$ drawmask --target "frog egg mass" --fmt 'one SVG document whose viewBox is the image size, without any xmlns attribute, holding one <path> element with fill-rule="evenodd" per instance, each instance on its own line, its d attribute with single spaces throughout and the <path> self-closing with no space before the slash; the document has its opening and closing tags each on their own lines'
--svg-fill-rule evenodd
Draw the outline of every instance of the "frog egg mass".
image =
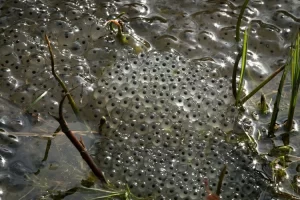
<svg viewBox="0 0 300 200">
<path fill-rule="evenodd" d="M 254 126 L 252 119 L 240 115 L 232 93 L 232 68 L 236 54 L 235 31 L 236 21 L 243 1 L 216 2 L 212 1 L 180 1 L 158 0 L 144 3 L 132 1 L 46 1 L 0 0 L 0 102 L 10 107 L 0 106 L 0 167 L 7 175 L 0 172 L 0 192 L 20 191 L 29 184 L 24 178 L 24 174 L 33 172 L 28 163 L 14 159 L 21 137 L 10 138 L 7 132 L 30 131 L 30 121 L 23 111 L 40 116 L 53 125 L 54 121 L 48 112 L 57 115 L 63 90 L 52 74 L 50 55 L 44 38 L 46 33 L 51 43 L 54 56 L 55 71 L 62 79 L 73 97 L 82 117 L 92 129 L 97 129 L 101 118 L 106 117 L 106 123 L 101 129 L 101 136 L 94 141 L 92 153 L 107 180 L 117 189 L 128 189 L 137 197 L 154 199 L 183 200 L 195 200 L 204 199 L 208 196 L 205 181 L 209 180 L 209 189 L 214 192 L 217 187 L 222 168 L 226 165 L 226 172 L 220 195 L 221 199 L 251 200 L 264 199 L 262 194 L 271 193 L 269 177 L 254 167 L 258 156 L 242 142 L 237 141 L 243 131 L 248 130 L 241 121 L 246 121 L 248 126 Z M 257 1 L 249 4 L 242 22 L 243 31 L 247 25 L 251 24 L 251 33 L 249 39 L 249 71 L 251 78 L 261 81 L 274 70 L 273 66 L 285 59 L 289 48 L 287 44 L 293 39 L 291 30 L 297 30 L 297 24 L 292 14 L 288 15 L 284 12 L 276 12 L 275 4 L 295 14 L 297 10 L 293 6 L 296 2 L 278 4 L 278 0 L 271 3 Z M 124 33 L 129 34 L 124 38 L 118 38 L 117 25 L 110 26 L 108 21 L 118 18 L 119 23 L 123 22 Z M 67 121 L 71 123 L 77 120 L 69 104 L 65 103 L 64 114 Z M 32 103 L 43 94 L 43 99 Z M 17 185 L 16 181 L 22 179 Z"/>
<path fill-rule="evenodd" d="M 127 75 L 122 72 L 118 75 L 120 66 L 116 65 L 111 68 L 112 73 L 98 82 L 99 90 L 95 89 L 94 96 L 100 104 L 95 106 L 100 109 L 106 109 L 110 115 L 108 126 L 103 128 L 104 135 L 102 140 L 98 142 L 97 158 L 109 181 L 118 183 L 121 188 L 127 183 L 134 194 L 141 197 L 150 196 L 158 196 L 158 199 L 197 199 L 202 198 L 206 195 L 203 189 L 204 178 L 208 177 L 213 185 L 217 184 L 219 174 L 225 162 L 228 166 L 228 175 L 239 174 L 240 179 L 233 175 L 230 183 L 224 182 L 224 189 L 228 183 L 236 192 L 229 191 L 222 194 L 229 199 L 248 199 L 249 195 L 239 194 L 238 191 L 245 190 L 247 184 L 255 184 L 261 187 L 265 184 L 263 180 L 258 179 L 259 175 L 251 172 L 249 166 L 252 161 L 250 155 L 242 155 L 242 148 L 232 146 L 224 141 L 224 130 L 231 130 L 237 114 L 234 107 L 230 106 L 228 99 L 231 95 L 230 82 L 216 72 L 207 71 L 207 65 L 191 62 L 174 53 L 166 53 L 150 52 L 146 54 L 140 54 L 138 61 L 139 68 L 135 68 L 136 61 L 125 65 L 131 73 Z M 251 187 L 251 198 L 259 197 L 260 189 Z M 106 84 L 108 79 L 111 84 Z"/>
</svg>

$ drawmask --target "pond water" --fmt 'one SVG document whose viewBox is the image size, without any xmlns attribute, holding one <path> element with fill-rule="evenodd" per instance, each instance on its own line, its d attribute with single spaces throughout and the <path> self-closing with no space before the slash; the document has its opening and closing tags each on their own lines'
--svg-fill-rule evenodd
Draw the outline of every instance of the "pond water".
<svg viewBox="0 0 300 200">
<path fill-rule="evenodd" d="M 78 186 L 87 186 L 87 180 L 93 179 L 90 171 L 78 152 L 61 132 L 52 136 L 59 125 L 49 114 L 57 115 L 59 103 L 62 97 L 62 89 L 52 75 L 50 57 L 44 37 L 48 35 L 53 49 L 56 71 L 69 89 L 82 116 L 89 128 L 78 122 L 69 104 L 65 103 L 64 115 L 77 137 L 81 137 L 107 179 L 116 190 L 129 188 L 136 198 L 165 199 L 206 199 L 205 179 L 209 181 L 210 189 L 215 192 L 222 168 L 226 165 L 227 169 L 222 186 L 221 199 L 261 200 L 278 199 L 300 199 L 300 190 L 299 136 L 298 132 L 299 110 L 295 114 L 296 125 L 288 140 L 292 150 L 288 155 L 290 161 L 285 170 L 287 174 L 282 180 L 275 180 L 270 164 L 276 162 L 281 151 L 274 156 L 272 152 L 285 144 L 286 133 L 280 130 L 273 139 L 266 136 L 271 114 L 260 114 L 258 107 L 260 94 L 264 93 L 272 108 L 280 78 L 276 78 L 246 103 L 244 112 L 236 108 L 231 86 L 233 65 L 242 42 L 236 42 L 236 24 L 244 0 L 167 0 L 113 1 L 93 0 L 71 1 L 43 0 L 0 0 L 0 179 L 0 199 L 91 199 L 107 195 L 100 192 L 95 194 L 78 190 Z M 249 1 L 242 20 L 240 34 L 242 39 L 245 28 L 249 27 L 247 71 L 244 92 L 248 93 L 257 85 L 288 60 L 291 45 L 299 31 L 300 14 L 300 0 L 284 1 L 280 0 L 258 1 Z M 283 123 L 287 117 L 291 84 L 289 77 L 285 86 L 278 122 Z M 109 23 L 116 19 L 122 24 L 124 37 L 121 42 L 115 24 L 109 29 Z M 98 127 L 101 116 L 107 120 L 99 135 Z M 104 186 L 97 182 L 91 187 L 100 188 Z"/>
</svg>

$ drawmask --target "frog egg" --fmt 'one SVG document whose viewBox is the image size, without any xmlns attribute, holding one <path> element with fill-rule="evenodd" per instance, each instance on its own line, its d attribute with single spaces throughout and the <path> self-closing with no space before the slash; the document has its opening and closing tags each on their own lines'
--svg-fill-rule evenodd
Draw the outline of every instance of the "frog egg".
<svg viewBox="0 0 300 200">
<path fill-rule="evenodd" d="M 131 64 L 127 63 L 125 63 L 120 66 L 123 71 L 124 76 L 125 75 L 129 75 L 132 71 L 132 67 Z"/>
<path fill-rule="evenodd" d="M 112 169 L 112 157 L 110 156 L 106 156 L 103 160 L 102 164 L 103 162 L 102 167 L 105 169 Z"/>
<path fill-rule="evenodd" d="M 121 119 L 115 118 L 111 118 L 109 121 L 109 125 L 111 129 L 115 129 L 119 127 L 119 126 L 123 124 L 123 121 Z M 121 145 L 121 142 L 120 144 L 116 143 L 119 145 Z"/>
<path fill-rule="evenodd" d="M 153 108 L 153 106 L 155 103 L 155 99 L 151 97 L 147 96 L 142 96 L 143 98 L 143 106 L 146 108 L 150 108 L 148 109 Z"/>
<path fill-rule="evenodd" d="M 145 115 L 144 119 L 146 123 L 150 124 L 156 121 L 158 116 L 157 113 L 150 110 L 149 111 L 145 111 Z"/>
<path fill-rule="evenodd" d="M 174 83 L 172 83 L 172 85 L 171 83 L 169 87 L 170 89 L 169 90 L 171 94 L 175 95 L 175 94 L 179 93 L 179 89 L 178 84 Z"/>
<path fill-rule="evenodd" d="M 106 105 L 106 108 L 109 113 L 113 110 L 119 106 L 120 102 L 118 99 L 114 98 L 113 98 L 109 100 Z"/>
<path fill-rule="evenodd" d="M 82 55 L 85 51 L 86 50 L 82 44 L 78 41 L 77 41 L 73 42 L 73 43 L 69 45 L 70 49 L 71 52 L 76 55 Z"/>
<path fill-rule="evenodd" d="M 106 27 L 102 25 L 98 24 L 92 24 L 91 27 L 91 39 L 93 40 L 97 40 L 101 37 L 105 36 L 107 34 Z"/>
<path fill-rule="evenodd" d="M 27 43 L 23 42 L 19 42 L 19 41 L 14 44 L 14 49 L 15 53 L 19 56 L 20 59 L 20 56 L 25 55 L 23 54 L 27 51 L 25 50 L 28 49 Z"/>
<path fill-rule="evenodd" d="M 45 64 L 45 60 L 43 56 L 38 54 L 33 54 L 31 55 L 30 55 L 29 59 L 29 63 L 28 63 L 30 66 L 31 67 L 33 66 L 41 68 L 39 67 L 42 66 Z"/>
<path fill-rule="evenodd" d="M 51 30 L 51 33 L 54 34 L 58 34 L 58 35 L 65 31 L 69 31 L 71 28 L 71 24 L 68 23 L 68 22 L 61 20 L 52 20 L 54 21 L 50 21 L 48 30 Z"/>
<path fill-rule="evenodd" d="M 29 91 L 28 92 L 26 91 L 19 91 L 21 92 L 15 91 L 17 92 L 12 93 L 10 99 L 18 104 L 23 104 L 24 106 L 28 106 L 32 101 L 32 97 Z"/>
<path fill-rule="evenodd" d="M 185 99 L 183 105 L 183 110 L 186 112 L 190 112 L 188 111 L 194 110 L 198 108 L 199 108 L 197 104 L 197 102 L 190 98 L 189 99 Z"/>
<path fill-rule="evenodd" d="M 71 46 L 72 44 L 76 39 L 75 35 L 73 31 L 66 31 L 61 33 L 57 36 L 57 38 L 58 44 L 65 47 L 67 46 Z"/>
<path fill-rule="evenodd" d="M 132 124 L 134 123 L 129 124 L 133 127 L 135 127 L 135 130 L 139 132 L 139 134 L 144 135 L 148 132 L 149 127 L 148 124 L 144 123 L 138 124 L 137 120 L 136 122 L 135 120 L 136 125 Z"/>
<path fill-rule="evenodd" d="M 64 81 L 66 86 L 70 89 L 81 86 L 89 85 L 85 79 L 83 77 L 79 76 L 78 76 L 65 75 L 61 77 L 63 81 Z"/>
<path fill-rule="evenodd" d="M 211 116 L 207 122 L 207 126 L 208 125 L 215 128 L 218 127 L 220 127 L 221 126 L 219 121 L 217 117 L 212 116 L 212 118 Z"/>
<path fill-rule="evenodd" d="M 10 21 L 9 17 L 5 16 L 1 16 L 3 17 L 0 17 L 0 28 L 6 29 L 5 28 L 9 27 L 10 23 Z"/>
<path fill-rule="evenodd" d="M 85 107 L 92 98 L 92 96 L 94 89 L 92 86 L 81 86 L 83 87 L 79 87 L 77 90 L 73 90 L 71 93 L 77 106 L 77 107 L 81 108 Z"/>
<path fill-rule="evenodd" d="M 88 71 L 88 67 L 84 65 L 78 65 L 74 66 L 70 69 L 72 69 L 72 75 L 78 76 L 76 75 L 82 75 L 80 76 L 87 74 L 86 72 Z"/>
<path fill-rule="evenodd" d="M 71 9 L 73 10 L 69 10 L 66 14 L 65 17 L 70 20 L 73 21 L 73 20 L 77 20 L 82 16 L 82 12 L 81 10 Z"/>
<path fill-rule="evenodd" d="M 102 76 L 105 69 L 105 64 L 102 63 L 104 62 L 98 61 L 92 61 L 90 62 L 90 61 L 88 62 L 90 67 L 89 71 L 91 75 L 96 76 L 94 77 L 98 78 Z"/>
<path fill-rule="evenodd" d="M 0 62 L 1 65 L 4 66 L 13 66 L 20 65 L 20 60 L 18 56 L 14 53 L 13 53 L 11 54 L 10 54 L 3 56 Z"/>
<path fill-rule="evenodd" d="M 35 79 L 35 77 L 39 75 L 40 71 L 38 71 L 39 67 L 38 69 L 35 65 L 34 67 L 29 67 L 24 70 L 25 74 L 25 77 L 30 80 Z"/>
<path fill-rule="evenodd" d="M 94 94 L 94 98 L 99 99 L 99 96 L 103 97 L 101 96 L 104 95 L 108 92 L 109 92 L 109 90 L 107 86 L 98 86 L 95 90 Z"/>
<path fill-rule="evenodd" d="M 30 109 L 34 111 L 35 112 L 45 113 L 52 112 L 50 113 L 56 115 L 58 111 L 59 103 L 58 101 L 52 98 L 46 97 L 48 98 L 44 98 L 38 102 Z M 67 116 L 64 114 L 66 119 L 69 119 L 69 116 Z"/>
<path fill-rule="evenodd" d="M 87 53 L 87 60 L 89 60 L 93 61 L 98 60 L 102 58 L 102 56 L 107 58 L 106 56 L 108 55 L 108 51 L 104 51 L 106 50 L 102 48 L 92 48 L 94 49 L 90 49 Z"/>
<path fill-rule="evenodd" d="M 60 96 L 58 97 L 61 97 L 62 88 L 57 84 L 56 80 L 54 80 L 54 77 L 50 78 L 45 78 L 47 77 L 47 73 L 44 71 L 45 72 L 40 72 L 40 74 L 39 75 L 34 77 L 34 79 L 30 79 L 29 82 L 33 85 L 43 90 L 51 89 L 53 91 L 51 91 L 54 96 L 55 96 L 59 95 L 57 94 L 58 92 Z"/>
<path fill-rule="evenodd" d="M 163 138 L 158 134 L 156 134 L 152 137 L 151 142 L 152 140 L 152 145 L 154 145 L 156 147 L 160 147 L 163 143 Z"/>
<path fill-rule="evenodd" d="M 2 45 L 0 48 L 0 55 L 2 56 L 6 56 L 12 54 L 14 51 L 14 46 L 12 45 Z"/>
<path fill-rule="evenodd" d="M 92 37 L 90 36 L 91 30 L 91 25 L 85 22 L 80 22 L 79 20 L 75 21 L 78 23 L 74 24 L 78 27 L 79 31 L 77 33 L 78 37 L 77 35 L 78 38 L 82 38 L 86 39 Z"/>
<path fill-rule="evenodd" d="M 33 7 L 29 7 L 29 9 L 27 6 L 26 10 L 25 8 L 22 16 L 23 17 L 31 19 L 37 19 L 39 18 L 41 13 L 39 12 L 38 8 Z"/>
<path fill-rule="evenodd" d="M 10 68 L 6 67 L 2 67 L 0 70 L 0 77 L 3 78 L 8 78 L 12 76 L 12 73 Z"/>
<path fill-rule="evenodd" d="M 154 101 L 155 98 L 152 96 L 147 96 L 148 92 L 149 94 L 150 89 L 151 89 L 149 85 L 145 84 L 144 85 L 137 83 L 137 85 L 143 85 L 139 87 L 137 91 L 137 93 L 140 97 L 145 98 L 146 98 L 146 96 Z"/>
<path fill-rule="evenodd" d="M 97 108 L 94 106 L 88 105 L 83 109 L 82 109 L 81 113 L 86 116 L 86 118 L 90 120 L 91 121 L 96 121 L 96 123 L 98 123 L 101 117 L 106 116 L 108 115 L 106 110 L 105 109 Z"/>
<path fill-rule="evenodd" d="M 122 147 L 125 141 L 126 142 L 128 138 L 128 135 L 127 137 L 122 134 L 124 133 L 122 133 L 117 130 L 115 131 L 112 133 L 111 132 L 111 136 L 110 138 L 114 140 L 118 146 Z M 123 124 L 121 123 L 119 126 L 120 126 Z"/>
<path fill-rule="evenodd" d="M 131 110 L 128 110 L 125 112 L 124 113 L 122 116 L 122 119 L 127 122 L 130 122 L 136 118 L 137 114 L 135 111 L 130 109 Z M 132 127 L 135 126 L 135 122 L 133 125 L 132 123 Z"/>
</svg>

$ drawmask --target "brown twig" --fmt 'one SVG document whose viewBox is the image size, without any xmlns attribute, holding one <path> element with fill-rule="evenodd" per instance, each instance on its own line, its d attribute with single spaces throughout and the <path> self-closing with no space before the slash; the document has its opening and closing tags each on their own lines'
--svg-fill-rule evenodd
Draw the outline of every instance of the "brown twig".
<svg viewBox="0 0 300 200">
<path fill-rule="evenodd" d="M 49 113 L 50 115 L 58 121 L 62 130 L 76 148 L 79 152 L 81 156 L 86 162 L 89 166 L 90 168 L 96 176 L 102 183 L 107 184 L 107 182 L 100 168 L 98 168 L 92 158 L 87 151 L 87 150 L 81 142 L 80 142 L 69 128 L 64 118 L 63 113 L 63 104 L 67 95 L 68 94 L 64 95 L 59 105 L 59 117 L 54 116 Z"/>
<path fill-rule="evenodd" d="M 54 56 L 51 45 L 50 41 L 47 35 L 45 35 L 45 40 L 47 44 L 50 55 L 51 65 L 51 70 L 52 74 L 56 80 L 60 85 L 65 93 L 68 99 L 72 109 L 75 114 L 77 119 L 81 122 L 84 123 L 88 130 L 90 129 L 86 122 L 85 121 L 80 115 L 80 113 L 78 107 L 77 107 L 75 102 L 70 92 L 63 81 L 62 80 L 56 72 L 55 69 Z M 77 88 L 77 87 L 78 86 L 74 87 Z"/>
</svg>

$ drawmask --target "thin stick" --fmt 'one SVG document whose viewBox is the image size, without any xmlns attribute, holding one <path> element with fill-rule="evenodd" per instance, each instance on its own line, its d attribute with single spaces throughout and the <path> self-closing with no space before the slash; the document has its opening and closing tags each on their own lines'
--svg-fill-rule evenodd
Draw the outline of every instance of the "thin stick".
<svg viewBox="0 0 300 200">
<path fill-rule="evenodd" d="M 77 107 L 75 102 L 69 91 L 64 83 L 61 78 L 57 74 L 55 70 L 54 57 L 51 45 L 49 39 L 47 35 L 45 35 L 45 39 L 47 43 L 49 52 L 50 54 L 51 65 L 51 69 L 52 73 L 55 78 L 59 83 L 63 90 L 66 94 L 73 111 L 79 121 L 84 123 L 89 130 L 89 128 L 87 124 L 84 119 L 81 118 L 78 107 Z"/>
<path fill-rule="evenodd" d="M 42 162 L 46 161 L 48 157 L 50 149 L 52 142 L 51 138 L 48 138 L 48 139 L 47 143 L 46 148 L 43 159 L 42 158 Z"/>
<path fill-rule="evenodd" d="M 58 121 L 60 125 L 62 130 L 76 148 L 79 152 L 81 156 L 86 162 L 88 164 L 90 168 L 96 176 L 103 184 L 107 184 L 107 182 L 100 168 L 98 168 L 92 158 L 87 151 L 87 150 L 80 142 L 69 128 L 64 118 L 63 113 L 63 104 L 65 99 L 67 95 L 64 95 L 59 105 L 59 117 L 54 116 L 50 114 L 50 115 Z"/>
</svg>

